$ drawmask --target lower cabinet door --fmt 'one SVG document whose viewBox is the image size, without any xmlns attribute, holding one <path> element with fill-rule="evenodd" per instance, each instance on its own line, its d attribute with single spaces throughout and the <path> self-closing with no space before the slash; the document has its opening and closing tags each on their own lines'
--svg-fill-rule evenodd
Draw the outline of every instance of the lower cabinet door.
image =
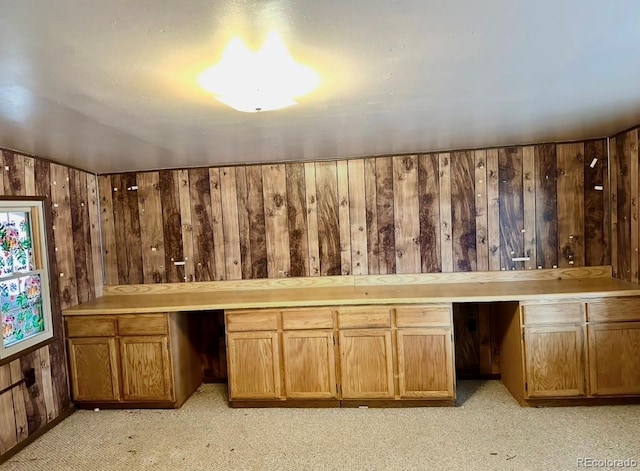
<svg viewBox="0 0 640 471">
<path fill-rule="evenodd" d="M 284 331 L 283 336 L 283 352 L 286 398 L 310 399 L 337 398 L 336 383 L 334 345 L 333 331 Z"/>
<path fill-rule="evenodd" d="M 450 328 L 424 328 L 422 329 L 398 329 L 397 336 L 399 387 L 399 395 L 404 398 L 455 398 L 455 381 L 452 339 Z"/>
<path fill-rule="evenodd" d="M 590 386 L 592 395 L 635 395 L 640 394 L 640 322 L 631 322 L 627 323 L 611 323 L 588 325 L 589 355 Z"/>
<path fill-rule="evenodd" d="M 280 353 L 278 336 L 278 332 L 229 332 L 227 336 L 227 342 L 229 395 L 231 400 L 238 399 L 255 399 L 259 400 L 272 399 L 281 399 Z"/>
<path fill-rule="evenodd" d="M 553 326 L 525 327 L 524 351 L 525 349 L 525 371 L 527 384 L 525 395 L 532 398 L 541 397 L 577 397 L 585 395 L 585 368 L 584 325 L 557 325 Z"/>
<path fill-rule="evenodd" d="M 75 401 L 119 401 L 120 395 L 118 376 L 116 343 L 114 337 L 98 337 L 96 338 L 72 338 L 68 340 L 68 347 L 73 397 Z"/>
<path fill-rule="evenodd" d="M 126 336 L 120 338 L 120 348 L 121 356 L 124 400 L 137 401 L 155 401 L 159 400 L 174 401 L 174 396 L 172 375 L 167 336 Z"/>
<path fill-rule="evenodd" d="M 348 330 L 340 331 L 341 382 L 342 390 L 342 397 L 346 399 L 369 399 L 390 398 L 394 397 L 393 364 L 391 330 L 371 329 L 369 330 Z"/>
</svg>

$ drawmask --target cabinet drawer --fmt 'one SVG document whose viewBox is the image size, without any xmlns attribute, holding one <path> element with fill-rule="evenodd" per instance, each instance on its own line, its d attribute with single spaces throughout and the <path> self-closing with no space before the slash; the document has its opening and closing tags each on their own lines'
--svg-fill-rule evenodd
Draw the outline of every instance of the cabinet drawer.
<svg viewBox="0 0 640 471">
<path fill-rule="evenodd" d="M 582 303 L 577 302 L 575 303 L 556 303 L 532 305 L 525 305 L 522 307 L 523 311 L 523 321 L 524 325 L 562 324 L 572 324 L 585 322 L 585 314 Z"/>
<path fill-rule="evenodd" d="M 329 329 L 333 328 L 333 317 L 330 309 L 314 309 L 306 310 L 286 310 L 282 312 L 282 321 L 284 330 L 296 330 L 319 329 Z"/>
<path fill-rule="evenodd" d="M 225 312 L 226 320 L 226 328 L 228 332 L 241 331 L 257 331 L 278 330 L 278 311 L 234 311 L 232 312 Z"/>
<path fill-rule="evenodd" d="M 589 302 L 587 306 L 589 322 L 604 322 L 627 321 L 640 321 L 640 297 L 631 297 L 627 298 L 615 298 L 594 302 Z"/>
<path fill-rule="evenodd" d="M 115 319 L 110 317 L 66 317 L 67 335 L 69 338 L 78 337 L 103 337 L 114 336 L 116 332 L 115 327 Z"/>
<path fill-rule="evenodd" d="M 406 307 L 396 308 L 396 324 L 398 328 L 410 327 L 419 327 L 442 326 L 447 327 L 451 326 L 451 310 L 449 306 L 445 305 L 439 306 L 426 306 Z"/>
<path fill-rule="evenodd" d="M 338 313 L 338 321 L 340 329 L 349 328 L 358 328 L 381 327 L 390 327 L 390 313 L 389 309 L 372 308 L 362 307 L 363 308 L 341 309 Z"/>
<path fill-rule="evenodd" d="M 119 335 L 160 335 L 168 333 L 166 315 L 162 314 L 158 315 L 144 315 L 123 316 L 118 317 L 118 329 Z"/>
</svg>

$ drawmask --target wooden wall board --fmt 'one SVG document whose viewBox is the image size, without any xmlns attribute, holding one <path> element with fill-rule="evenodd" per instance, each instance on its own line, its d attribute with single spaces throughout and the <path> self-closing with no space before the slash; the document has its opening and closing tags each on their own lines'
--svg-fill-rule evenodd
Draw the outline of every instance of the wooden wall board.
<svg viewBox="0 0 640 471">
<path fill-rule="evenodd" d="M 367 250 L 368 274 L 380 274 L 379 261 L 380 252 L 379 250 L 378 227 L 377 204 L 377 190 L 376 161 L 375 157 L 367 159 L 363 159 L 364 166 L 365 203 Z"/>
<path fill-rule="evenodd" d="M 99 196 L 100 221 L 103 260 L 105 280 L 105 284 L 112 285 L 119 283 L 118 270 L 117 253 L 118 249 L 116 245 L 114 219 L 114 215 L 111 180 L 110 176 L 97 176 Z M 147 283 L 155 281 L 145 275 L 144 280 Z M 142 224 L 143 221 L 143 215 L 140 215 Z M 36 176 L 39 174 L 36 170 Z"/>
<path fill-rule="evenodd" d="M 474 163 L 475 169 L 474 173 L 476 230 L 476 267 L 478 271 L 489 271 L 489 265 L 488 223 L 488 204 L 487 181 L 487 150 L 479 150 L 474 152 Z"/>
<path fill-rule="evenodd" d="M 609 206 L 608 195 L 608 163 L 605 139 L 585 142 L 584 175 L 584 221 L 585 243 L 585 265 L 605 265 L 609 263 L 608 253 L 610 249 L 608 237 L 609 229 L 609 221 L 605 214 L 605 208 Z"/>
<path fill-rule="evenodd" d="M 556 146 L 552 144 L 537 145 L 535 150 L 536 200 L 536 252 L 538 268 L 554 268 L 558 266 L 557 187 L 557 173 Z"/>
<path fill-rule="evenodd" d="M 418 157 L 414 155 L 393 157 L 393 169 L 394 233 L 396 260 L 396 273 L 402 274 L 421 273 L 420 241 L 420 221 L 418 191 Z"/>
<path fill-rule="evenodd" d="M 23 383 L 12 389 L 14 419 L 17 436 L 17 441 L 20 442 L 28 437 L 28 423 L 24 396 L 26 387 Z M 19 359 L 15 359 L 9 364 L 10 370 L 11 384 L 17 384 L 23 377 Z"/>
<path fill-rule="evenodd" d="M 529 260 L 518 262 L 523 269 L 536 269 L 537 257 L 536 251 L 537 247 L 536 240 L 536 211 L 535 207 L 536 197 L 535 192 L 536 186 L 535 163 L 535 146 L 528 146 L 523 148 L 523 210 L 524 214 L 523 221 L 524 252 L 523 256 L 529 258 Z"/>
<path fill-rule="evenodd" d="M 124 174 L 111 175 L 110 182 L 112 189 L 113 220 L 115 243 L 117 248 L 116 255 L 118 279 L 120 284 L 129 284 L 128 272 L 129 260 L 128 253 L 130 249 L 127 243 L 127 237 L 128 227 L 125 218 L 125 214 L 129 214 L 126 195 L 126 189 L 123 182 Z"/>
<path fill-rule="evenodd" d="M 123 206 L 125 213 L 124 217 L 127 258 L 127 263 L 126 272 L 130 283 L 141 283 L 144 278 L 142 259 L 142 247 L 140 231 L 140 225 L 139 208 L 137 188 L 137 175 L 134 173 L 127 173 L 122 176 L 121 184 L 122 186 L 121 190 L 123 198 Z"/>
<path fill-rule="evenodd" d="M 418 157 L 418 193 L 420 236 L 420 265 L 422 273 L 433 273 L 442 271 L 441 258 L 439 186 L 439 159 L 438 154 L 423 154 Z"/>
<path fill-rule="evenodd" d="M 501 259 L 500 222 L 500 204 L 499 189 L 500 185 L 499 176 L 499 158 L 497 149 L 488 149 L 486 159 L 487 199 L 487 240 L 489 252 L 489 257 L 488 266 L 490 271 L 499 271 L 501 267 Z"/>
<path fill-rule="evenodd" d="M 315 163 L 304 163 L 305 179 L 305 191 L 306 215 L 309 276 L 320 276 L 320 254 L 318 224 L 318 207 L 316 187 L 316 170 Z"/>
<path fill-rule="evenodd" d="M 309 257 L 307 223 L 307 218 L 305 172 L 305 167 L 303 163 L 291 163 L 286 165 L 287 218 L 288 222 L 290 266 L 289 276 L 309 276 Z"/>
<path fill-rule="evenodd" d="M 162 210 L 158 172 L 145 172 L 137 175 L 138 190 L 137 190 L 139 210 L 142 251 L 143 278 L 145 283 L 158 283 L 167 282 L 166 273 L 164 268 L 165 264 L 164 234 L 162 226 Z M 105 231 L 103 229 L 103 246 L 107 244 Z M 106 268 L 108 263 L 106 251 L 104 261 Z M 111 284 L 108 276 L 105 283 Z M 100 185 L 100 191 L 104 188 Z"/>
<path fill-rule="evenodd" d="M 35 176 L 35 165 L 36 159 L 32 157 L 28 157 L 24 156 L 25 176 L 25 195 L 37 195 L 36 189 Z M 91 174 L 85 173 L 86 176 Z"/>
<path fill-rule="evenodd" d="M 247 166 L 248 202 L 249 220 L 251 229 L 250 236 L 250 240 L 252 267 L 252 278 L 268 278 L 267 265 L 267 255 L 265 225 L 265 217 L 264 196 L 262 174 L 262 170 L 260 166 Z"/>
<path fill-rule="evenodd" d="M 88 206 L 87 183 L 85 173 L 74 169 L 69 169 L 69 186 L 71 221 L 71 225 L 73 237 L 73 244 L 78 301 L 81 303 L 95 298 L 94 275 L 92 259 L 92 252 L 91 229 L 89 219 Z"/>
<path fill-rule="evenodd" d="M 512 147 L 498 149 L 499 169 L 500 227 L 500 240 L 501 268 L 507 270 L 522 268 L 521 264 L 516 265 L 512 258 L 524 257 L 524 217 L 523 194 L 523 157 L 522 148 Z"/>
<path fill-rule="evenodd" d="M 557 189 L 558 247 L 558 267 L 584 266 L 585 251 L 584 242 L 584 143 L 573 143 L 571 144 L 560 144 L 556 145 L 558 172 Z"/>
<path fill-rule="evenodd" d="M 184 271 L 185 281 L 190 282 L 195 281 L 194 247 L 192 218 L 191 209 L 191 188 L 188 170 L 178 170 L 179 198 L 180 213 L 182 234 L 184 264 Z"/>
<path fill-rule="evenodd" d="M 209 171 L 205 168 L 189 169 L 189 190 L 191 206 L 191 223 L 194 255 L 193 257 L 194 281 L 212 281 L 215 279 L 214 270 L 215 260 L 212 230 L 212 202 L 210 190 L 210 186 Z"/>
<path fill-rule="evenodd" d="M 267 270 L 269 278 L 288 277 L 290 270 L 290 261 L 287 201 L 286 173 L 285 164 L 274 164 L 272 165 L 263 165 L 262 170 L 264 203 L 265 207 L 265 225 L 267 257 Z"/>
<path fill-rule="evenodd" d="M 239 244 L 240 250 L 242 279 L 252 279 L 251 247 L 251 243 L 250 234 L 252 229 L 250 225 L 248 201 L 249 197 L 249 189 L 247 179 L 247 167 L 239 166 L 235 168 L 236 172 L 237 211 L 238 215 Z"/>
<path fill-rule="evenodd" d="M 451 161 L 451 200 L 452 222 L 453 259 L 453 270 L 463 272 L 477 270 L 476 233 L 475 178 L 475 157 L 473 151 L 455 152 L 450 153 Z"/>
<path fill-rule="evenodd" d="M 7 150 L 2 150 L 3 160 L 3 184 L 5 194 L 17 196 L 25 195 L 25 167 L 24 156 Z"/>
<path fill-rule="evenodd" d="M 351 261 L 351 242 L 350 219 L 349 196 L 348 168 L 347 161 L 341 160 L 336 162 L 337 183 L 338 195 L 338 223 L 340 238 L 340 251 L 341 275 L 348 275 L 352 274 Z"/>
<path fill-rule="evenodd" d="M 220 179 L 220 170 L 217 168 L 209 168 L 211 206 L 211 219 L 214 254 L 214 281 L 220 280 L 224 280 L 226 272 L 223 221 L 222 201 Z"/>
<path fill-rule="evenodd" d="M 439 188 L 440 192 L 439 196 L 440 210 L 440 230 L 441 256 L 442 272 L 453 272 L 453 244 L 452 221 L 451 194 L 451 175 L 450 154 L 446 153 L 442 153 L 438 155 L 439 161 Z"/>
<path fill-rule="evenodd" d="M 630 171 L 630 206 L 631 212 L 629 220 L 630 222 L 630 245 L 629 249 L 630 267 L 630 281 L 637 284 L 639 281 L 639 233 L 638 208 L 639 186 L 639 178 L 638 129 L 629 132 Z"/>
<path fill-rule="evenodd" d="M 619 273 L 618 254 L 618 216 L 617 197 L 619 172 L 618 167 L 618 144 L 617 146 L 618 137 L 612 137 L 609 141 L 609 149 L 610 155 L 609 159 L 610 171 L 610 202 L 611 250 L 612 277 L 621 278 Z"/>
<path fill-rule="evenodd" d="M 319 162 L 315 165 L 318 230 L 319 251 L 320 259 L 320 274 L 324 276 L 329 275 L 338 275 L 342 274 L 341 264 L 339 218 L 338 214 L 339 210 L 337 175 L 336 162 Z"/>
<path fill-rule="evenodd" d="M 29 435 L 33 434 L 43 425 L 47 424 L 46 412 L 46 408 L 42 391 L 42 373 L 37 360 L 37 350 L 20 357 L 22 373 L 33 368 L 35 375 L 35 384 L 25 387 L 24 392 L 25 409 L 27 413 L 27 422 Z"/>
<path fill-rule="evenodd" d="M 184 281 L 184 269 L 182 265 L 176 265 L 184 260 L 182 240 L 181 219 L 179 205 L 179 190 L 178 173 L 174 170 L 164 170 L 159 172 L 159 185 L 162 210 L 162 222 L 164 242 L 165 260 L 165 268 L 166 278 L 168 282 L 180 282 Z"/>
<path fill-rule="evenodd" d="M 0 395 L 0 454 L 6 452 L 12 448 L 18 443 L 15 418 L 13 396 L 10 390 Z M 11 386 L 11 377 L 9 364 L 0 366 L 0 390 L 4 389 Z"/>
<path fill-rule="evenodd" d="M 396 273 L 395 241 L 393 189 L 393 162 L 391 158 L 387 157 L 380 157 L 376 159 L 376 180 L 378 240 L 379 256 L 379 270 L 380 274 L 391 274 Z"/>
<path fill-rule="evenodd" d="M 242 279 L 242 271 L 238 212 L 238 203 L 236 173 L 236 167 L 221 167 L 220 174 L 221 202 L 223 218 L 223 234 L 225 257 L 225 280 Z"/>
<path fill-rule="evenodd" d="M 368 242 L 367 225 L 365 173 L 364 163 L 364 159 L 357 159 L 348 161 L 348 183 L 351 249 L 351 260 L 352 274 L 357 275 L 365 275 L 369 273 L 369 263 L 368 259 L 369 251 L 367 246 Z"/>
</svg>

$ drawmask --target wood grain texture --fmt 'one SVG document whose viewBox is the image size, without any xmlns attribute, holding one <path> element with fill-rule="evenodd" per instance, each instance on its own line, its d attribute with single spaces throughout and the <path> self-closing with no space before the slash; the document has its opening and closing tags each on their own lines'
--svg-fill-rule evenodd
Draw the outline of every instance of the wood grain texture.
<svg viewBox="0 0 640 471">
<path fill-rule="evenodd" d="M 237 194 L 236 167 L 222 167 L 220 171 L 221 197 L 223 220 L 223 232 L 225 255 L 225 279 L 229 280 L 236 279 L 242 279 L 242 273 L 241 256 L 238 215 Z"/>
<path fill-rule="evenodd" d="M 488 219 L 487 179 L 487 150 L 479 150 L 474 152 L 474 163 L 475 167 L 474 178 L 475 189 L 476 243 L 476 267 L 478 271 L 489 271 Z"/>
<path fill-rule="evenodd" d="M 189 282 L 193 282 L 195 278 L 193 235 L 193 220 L 191 212 L 190 187 L 189 173 L 187 169 L 178 171 L 179 197 L 182 234 L 184 263 L 185 261 L 184 270 L 185 281 Z"/>
<path fill-rule="evenodd" d="M 537 260 L 536 249 L 537 249 L 536 238 L 536 211 L 535 206 L 536 200 L 535 191 L 536 187 L 535 168 L 535 146 L 523 147 L 523 210 L 524 214 L 523 221 L 524 252 L 523 256 L 529 258 L 529 261 L 515 262 L 521 265 L 523 269 L 535 269 Z"/>
<path fill-rule="evenodd" d="M 210 187 L 209 171 L 206 169 L 189 169 L 189 188 L 191 208 L 191 223 L 194 248 L 194 280 L 198 282 L 201 281 L 213 281 L 215 278 L 214 270 L 215 260 L 213 239 L 212 216 L 212 201 Z"/>
<path fill-rule="evenodd" d="M 420 224 L 418 190 L 418 156 L 413 155 L 393 157 L 393 186 L 395 243 L 396 263 L 396 273 L 419 273 L 421 269 L 420 244 Z"/>
<path fill-rule="evenodd" d="M 32 157 L 28 157 L 24 156 L 25 176 L 25 195 L 37 195 L 36 189 L 35 176 L 35 163 L 36 159 Z"/>
<path fill-rule="evenodd" d="M 88 199 L 88 207 L 90 231 L 92 265 L 93 269 L 94 295 L 97 297 L 102 296 L 104 283 L 103 274 L 103 263 L 100 263 L 102 259 L 102 247 L 100 231 L 100 213 L 99 202 L 98 181 L 96 176 L 89 173 L 85 174 Z"/>
<path fill-rule="evenodd" d="M 629 132 L 629 140 L 628 144 L 630 156 L 630 206 L 631 212 L 629 221 L 630 227 L 630 246 L 629 250 L 630 254 L 630 281 L 634 283 L 639 283 L 639 237 L 638 204 L 639 190 L 638 133 L 637 129 Z"/>
<path fill-rule="evenodd" d="M 376 165 L 376 158 L 364 159 L 365 210 L 366 214 L 367 257 L 368 263 L 368 274 L 380 274 L 379 261 L 379 248 L 378 227 L 377 204 L 377 188 Z"/>
<path fill-rule="evenodd" d="M 211 204 L 211 219 L 214 254 L 214 280 L 224 280 L 226 271 L 225 262 L 225 253 L 224 238 L 222 201 L 220 179 L 220 172 L 218 168 L 209 168 Z"/>
<path fill-rule="evenodd" d="M 286 169 L 284 164 L 262 166 L 263 188 L 265 211 L 265 225 L 267 256 L 267 270 L 269 278 L 284 277 L 289 276 L 290 268 L 289 239 L 287 205 Z"/>
<path fill-rule="evenodd" d="M 288 221 L 289 243 L 290 267 L 290 276 L 309 276 L 309 257 L 307 223 L 306 192 L 305 185 L 305 168 L 303 163 L 286 164 L 287 217 Z"/>
<path fill-rule="evenodd" d="M 617 166 L 618 172 L 616 186 L 617 184 L 617 197 L 616 201 L 618 225 L 617 235 L 618 257 L 618 276 L 622 279 L 630 281 L 631 277 L 631 228 L 630 219 L 631 215 L 630 172 L 631 163 L 630 142 L 630 133 L 625 133 L 618 136 L 616 143 L 617 149 Z"/>
<path fill-rule="evenodd" d="M 168 282 L 180 282 L 184 281 L 184 270 L 183 266 L 175 265 L 175 262 L 180 262 L 184 261 L 180 211 L 179 206 L 179 192 L 178 171 L 172 170 L 159 171 L 159 184 L 162 209 L 162 217 L 165 257 L 165 269 L 166 277 Z"/>
<path fill-rule="evenodd" d="M 20 357 L 21 368 L 23 372 L 33 368 L 35 373 L 35 383 L 28 387 L 25 387 L 24 391 L 25 409 L 27 413 L 27 422 L 29 435 L 33 434 L 38 429 L 47 422 L 46 413 L 46 408 L 42 391 L 42 373 L 37 360 L 38 357 L 37 350 Z"/>
<path fill-rule="evenodd" d="M 395 240 L 393 190 L 393 162 L 391 158 L 376 158 L 376 184 L 378 227 L 379 269 L 380 274 L 391 274 L 396 273 Z"/>
<path fill-rule="evenodd" d="M 501 257 L 501 268 L 508 270 L 522 267 L 516 267 L 516 263 L 511 259 L 524 256 L 524 239 L 522 231 L 524 227 L 523 191 L 522 168 L 522 148 L 502 148 L 498 150 L 499 166 L 500 237 Z"/>
<path fill-rule="evenodd" d="M 475 173 L 475 160 L 473 151 L 451 153 L 451 201 L 452 223 L 453 259 L 453 271 L 475 271 L 477 267 L 475 191 L 474 183 Z"/>
<path fill-rule="evenodd" d="M 4 453 L 11 449 L 18 443 L 15 417 L 13 396 L 10 390 L 0 395 L 0 453 Z M 9 364 L 0 366 L 0 389 L 4 389 L 11 386 L 11 381 L 10 368 Z"/>
<path fill-rule="evenodd" d="M 359 159 L 349 161 L 348 166 L 350 228 L 351 232 L 351 260 L 352 274 L 357 275 L 365 275 L 369 273 L 368 249 L 367 214 L 367 210 L 364 160 Z"/>
<path fill-rule="evenodd" d="M 109 176 L 98 176 L 98 183 L 100 202 L 100 224 L 102 235 L 103 263 L 105 268 L 105 285 L 115 285 L 119 284 L 117 256 L 112 198 L 112 191 L 111 180 Z M 145 276 L 144 278 L 145 282 L 152 282 Z"/>
<path fill-rule="evenodd" d="M 161 215 L 162 209 L 158 172 L 146 172 L 137 174 L 139 211 L 141 235 L 143 270 L 144 283 L 157 283 L 166 282 L 164 238 Z M 106 247 L 105 234 L 103 229 L 103 242 Z M 105 252 L 105 267 L 109 266 Z M 107 284 L 111 284 L 108 277 Z"/>
<path fill-rule="evenodd" d="M 496 271 L 501 269 L 501 259 L 500 222 L 500 201 L 499 190 L 500 186 L 499 173 L 499 158 L 497 149 L 489 149 L 487 152 L 486 164 L 487 194 L 487 238 L 489 253 L 489 257 L 488 266 L 490 271 Z"/>
<path fill-rule="evenodd" d="M 56 401 L 56 394 L 53 386 L 51 366 L 49 348 L 45 347 L 36 351 L 36 367 L 40 368 L 42 380 L 41 387 L 43 397 L 45 405 L 46 415 L 46 421 L 49 422 L 59 415 L 58 405 Z M 70 171 L 76 169 L 69 169 Z"/>
<path fill-rule="evenodd" d="M 125 284 L 129 283 L 128 273 L 129 261 L 128 253 L 130 249 L 127 242 L 128 227 L 125 218 L 125 214 L 128 213 L 128 207 L 126 194 L 127 192 L 124 181 L 125 174 L 111 175 L 110 182 L 112 190 L 113 217 L 116 252 L 117 269 L 119 284 Z"/>
<path fill-rule="evenodd" d="M 318 208 L 316 186 L 316 168 L 314 163 L 305 163 L 304 167 L 305 177 L 306 225 L 307 223 L 308 246 L 308 263 L 310 276 L 320 276 L 320 252 L 319 243 L 318 220 Z"/>
<path fill-rule="evenodd" d="M 439 195 L 439 159 L 437 154 L 423 154 L 418 157 L 418 193 L 420 236 L 420 264 L 422 273 L 436 273 L 441 271 L 440 212 Z"/>
<path fill-rule="evenodd" d="M 610 156 L 609 160 L 610 170 L 610 208 L 611 246 L 611 255 L 612 275 L 616 278 L 621 278 L 619 274 L 618 253 L 618 238 L 617 234 L 619 229 L 618 224 L 617 192 L 618 170 L 618 148 L 617 143 L 618 137 L 612 137 L 609 141 L 609 150 Z"/>
<path fill-rule="evenodd" d="M 316 178 L 316 189 L 318 220 L 318 234 L 320 261 L 320 272 L 322 276 L 342 274 L 341 265 L 340 243 L 338 185 L 337 180 L 337 170 L 335 162 L 319 162 L 315 164 Z"/>
<path fill-rule="evenodd" d="M 239 166 L 235 168 L 236 174 L 236 184 L 237 202 L 239 241 L 241 264 L 242 279 L 248 279 L 252 278 L 251 247 L 250 234 L 252 230 L 250 225 L 248 199 L 249 195 L 247 177 L 247 167 Z"/>
<path fill-rule="evenodd" d="M 607 217 L 605 217 L 605 207 L 609 207 L 608 192 L 609 187 L 608 180 L 608 163 L 605 140 L 595 140 L 585 142 L 584 175 L 584 214 L 585 248 L 585 266 L 608 264 L 609 260 L 608 254 L 610 250 L 608 238 L 609 229 Z"/>
<path fill-rule="evenodd" d="M 351 239 L 349 197 L 348 166 L 347 161 L 341 160 L 336 162 L 337 185 L 338 197 L 338 223 L 340 238 L 340 253 L 341 275 L 349 275 L 352 273 L 351 260 Z"/>
<path fill-rule="evenodd" d="M 585 257 L 584 234 L 584 144 L 579 142 L 574 144 L 558 144 L 556 148 L 557 152 L 558 171 L 557 192 L 559 259 L 558 265 L 562 267 L 575 266 L 583 266 Z"/>
<path fill-rule="evenodd" d="M 84 172 L 73 169 L 69 169 L 69 183 L 70 197 L 71 223 L 73 238 L 73 243 L 75 267 L 75 273 L 77 286 L 78 302 L 85 302 L 95 297 L 94 273 L 92 257 L 92 251 L 91 230 L 89 218 L 89 208 L 87 190 L 87 181 Z M 143 281 L 139 279 L 135 283 Z"/>
<path fill-rule="evenodd" d="M 535 150 L 536 200 L 536 248 L 537 264 L 539 268 L 554 268 L 558 266 L 558 259 L 557 190 L 557 175 L 556 146 L 552 144 L 537 145 Z"/>
<path fill-rule="evenodd" d="M 439 161 L 439 172 L 440 192 L 439 196 L 440 210 L 440 232 L 442 272 L 453 272 L 453 244 L 452 221 L 451 196 L 451 175 L 450 154 L 446 153 L 442 153 L 438 155 Z"/>
<path fill-rule="evenodd" d="M 14 418 L 17 436 L 17 441 L 20 442 L 28 437 L 28 422 L 24 396 L 26 388 L 24 383 L 12 389 Z M 19 359 L 11 362 L 9 366 L 10 370 L 11 384 L 15 384 L 22 379 L 23 376 Z"/>
<path fill-rule="evenodd" d="M 250 236 L 252 268 L 252 278 L 267 278 L 267 255 L 265 225 L 265 212 L 262 170 L 261 166 L 251 166 L 247 168 L 248 188 L 249 193 L 248 200 L 249 221 L 252 230 Z"/>
<path fill-rule="evenodd" d="M 3 170 L 4 190 L 5 194 L 16 196 L 25 195 L 25 182 L 24 157 L 11 151 L 3 150 L 2 153 L 4 166 Z"/>
</svg>

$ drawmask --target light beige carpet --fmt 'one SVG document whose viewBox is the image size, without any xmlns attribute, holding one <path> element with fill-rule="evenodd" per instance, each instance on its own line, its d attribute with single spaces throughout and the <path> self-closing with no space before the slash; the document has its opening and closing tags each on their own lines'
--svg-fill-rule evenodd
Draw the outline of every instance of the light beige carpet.
<svg viewBox="0 0 640 471">
<path fill-rule="evenodd" d="M 577 459 L 634 459 L 640 463 L 640 406 L 548 408 L 520 408 L 499 381 L 465 381 L 458 384 L 462 405 L 454 408 L 358 409 L 230 409 L 226 403 L 226 388 L 222 385 L 203 385 L 180 410 L 79 411 L 0 467 L 0 471 L 25 470 L 278 470 L 580 470 Z"/>
</svg>

